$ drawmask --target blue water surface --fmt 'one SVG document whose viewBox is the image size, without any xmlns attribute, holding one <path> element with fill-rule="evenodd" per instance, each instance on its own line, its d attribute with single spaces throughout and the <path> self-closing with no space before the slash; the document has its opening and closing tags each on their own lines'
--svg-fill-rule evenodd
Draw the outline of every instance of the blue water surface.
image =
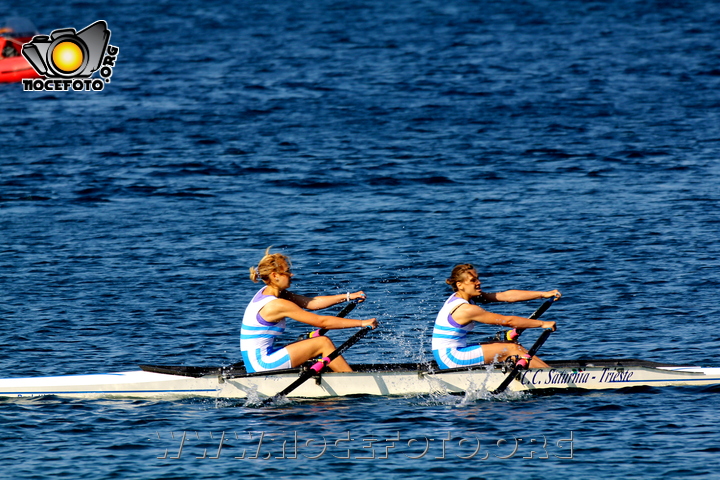
<svg viewBox="0 0 720 480">
<path fill-rule="evenodd" d="M 23 92 L 21 84 L 0 84 L 4 120 L 0 133 L 0 363 L 3 378 L 134 370 L 138 364 L 220 365 L 238 361 L 239 322 L 245 306 L 257 288 L 246 275 L 269 245 L 293 258 L 297 292 L 309 294 L 365 290 L 369 300 L 352 314 L 357 318 L 378 317 L 382 327 L 346 353 L 350 362 L 379 363 L 429 360 L 432 321 L 448 293 L 444 280 L 455 263 L 476 264 L 486 290 L 559 288 L 564 296 L 544 315 L 560 327 L 540 352 L 547 359 L 630 357 L 683 364 L 719 366 L 720 207 L 720 4 L 689 1 L 324 1 L 52 2 L 42 0 L 5 8 L 8 15 L 30 17 L 42 33 L 106 20 L 120 52 L 111 79 L 102 92 Z M 261 409 L 237 400 L 134 401 L 39 398 L 0 401 L 0 478 L 126 478 L 131 479 L 288 478 L 623 478 L 717 478 L 720 461 L 716 387 L 629 390 L 580 394 L 490 396 L 481 391 L 458 397 L 358 398 L 289 402 Z M 495 312 L 528 316 L 540 302 L 493 306 Z M 308 329 L 294 323 L 283 338 L 289 342 Z M 340 343 L 350 331 L 331 334 Z"/>
</svg>

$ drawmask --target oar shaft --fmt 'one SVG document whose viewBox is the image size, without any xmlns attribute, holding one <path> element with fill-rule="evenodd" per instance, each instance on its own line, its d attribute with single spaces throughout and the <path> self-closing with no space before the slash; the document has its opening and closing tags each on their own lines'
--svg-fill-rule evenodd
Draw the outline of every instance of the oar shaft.
<svg viewBox="0 0 720 480">
<path fill-rule="evenodd" d="M 558 297 L 552 297 L 552 298 L 545 301 L 529 318 L 531 319 L 535 319 L 539 318 L 542 314 L 550 308 L 556 299 Z"/>
<path fill-rule="evenodd" d="M 311 368 L 318 372 L 319 372 L 322 367 L 325 366 L 331 362 L 336 358 L 344 353 L 348 349 L 356 343 L 372 329 L 372 327 L 365 327 L 357 332 L 347 340 L 339 347 L 321 360 L 314 364 Z M 318 366 L 322 364 L 323 365 L 318 368 Z"/>
<path fill-rule="evenodd" d="M 527 353 L 532 357 L 534 357 L 540 347 L 544 344 L 547 339 L 552 333 L 552 329 L 545 329 L 540 336 L 533 345 Z"/>
<path fill-rule="evenodd" d="M 495 390 L 490 393 L 497 394 L 503 392 L 516 377 L 521 367 L 519 364 L 516 364 L 511 372 Z M 546 329 L 535 342 L 528 352 L 529 358 L 528 363 L 547 339 L 553 331 L 550 329 Z M 534 313 L 530 315 L 529 319 L 537 319 L 550 307 L 557 298 L 558 297 L 552 297 L 544 302 Z M 515 329 L 517 335 L 515 341 L 525 329 Z"/>
<path fill-rule="evenodd" d="M 341 355 L 370 331 L 373 327 L 364 327 L 347 340 L 339 347 L 321 360 L 316 363 L 309 369 L 301 374 L 300 377 L 287 387 L 277 394 L 265 400 L 261 403 L 264 405 L 273 401 L 278 398 L 286 395 L 294 390 L 299 386 L 321 370 L 325 366 L 332 362 L 336 358 Z"/>
<path fill-rule="evenodd" d="M 495 390 L 490 393 L 494 394 L 498 394 L 504 391 L 509 385 L 516 377 L 521 367 L 520 365 L 516 364 L 511 372 Z M 542 332 L 540 336 L 533 345 L 528 352 L 530 358 L 534 357 L 538 350 L 545 342 L 552 332 L 552 329 L 547 329 Z M 528 358 L 528 363 L 530 360 Z"/>
</svg>

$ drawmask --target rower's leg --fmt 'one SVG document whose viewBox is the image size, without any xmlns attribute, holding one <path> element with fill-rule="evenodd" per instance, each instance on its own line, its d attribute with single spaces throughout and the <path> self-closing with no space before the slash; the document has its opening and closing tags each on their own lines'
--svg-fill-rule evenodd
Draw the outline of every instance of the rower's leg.
<svg viewBox="0 0 720 480">
<path fill-rule="evenodd" d="M 549 368 L 549 365 L 537 357 L 533 357 L 530 362 L 529 364 L 529 368 Z"/>
<path fill-rule="evenodd" d="M 327 336 L 319 336 L 313 338 L 293 343 L 285 347 L 290 355 L 292 366 L 296 367 L 313 358 L 327 356 L 336 349 L 332 341 Z M 328 365 L 332 370 L 338 372 L 352 372 L 351 368 L 341 355 L 339 356 Z"/>
<path fill-rule="evenodd" d="M 527 350 L 519 344 L 511 343 L 491 343 L 491 344 L 482 344 L 484 359 L 485 363 L 500 362 L 504 361 L 507 357 L 514 356 L 521 356 L 527 354 Z M 532 368 L 546 368 L 549 366 L 537 357 L 533 357 L 530 362 L 529 367 Z"/>
<path fill-rule="evenodd" d="M 532 357 L 529 363 L 529 368 L 547 368 L 550 366 L 537 357 Z M 527 349 L 518 344 L 515 344 L 517 348 L 519 353 L 514 354 L 520 356 L 525 355 L 529 352 Z"/>
</svg>

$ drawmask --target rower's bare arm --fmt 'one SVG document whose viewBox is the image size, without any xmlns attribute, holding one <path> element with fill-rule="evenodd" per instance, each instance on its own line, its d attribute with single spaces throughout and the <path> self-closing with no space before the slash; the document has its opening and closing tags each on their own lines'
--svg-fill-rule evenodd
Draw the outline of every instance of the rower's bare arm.
<svg viewBox="0 0 720 480">
<path fill-rule="evenodd" d="M 274 322 L 286 317 L 305 323 L 317 328 L 336 329 L 353 328 L 370 326 L 373 328 L 377 328 L 377 321 L 375 318 L 363 320 L 357 319 L 351 319 L 333 316 L 320 315 L 304 310 L 292 301 L 283 299 L 278 299 L 267 304 L 261 311 L 261 315 L 268 321 Z"/>
<path fill-rule="evenodd" d="M 497 325 L 512 328 L 520 328 L 524 329 L 533 328 L 548 328 L 556 331 L 556 323 L 530 319 L 522 317 L 502 315 L 493 313 L 485 310 L 475 305 L 465 305 L 458 309 L 455 315 L 457 320 L 464 324 L 469 323 L 469 321 L 476 321 L 481 323 Z"/>
<path fill-rule="evenodd" d="M 483 292 L 482 296 L 486 301 L 493 302 L 508 302 L 508 303 L 532 300 L 546 298 L 557 297 L 558 300 L 562 296 L 561 292 L 557 290 L 545 291 L 506 290 L 508 291 L 493 293 L 487 293 Z"/>
<path fill-rule="evenodd" d="M 335 295 L 329 295 L 310 297 L 305 296 L 289 292 L 287 292 L 287 298 L 298 306 L 312 310 L 319 310 L 350 300 L 356 300 L 360 302 L 365 301 L 366 295 L 361 291 Z"/>
</svg>

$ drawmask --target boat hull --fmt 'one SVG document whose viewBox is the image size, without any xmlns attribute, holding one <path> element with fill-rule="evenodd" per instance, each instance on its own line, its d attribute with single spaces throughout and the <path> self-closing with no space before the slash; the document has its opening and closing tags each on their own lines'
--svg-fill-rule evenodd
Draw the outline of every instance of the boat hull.
<svg viewBox="0 0 720 480">
<path fill-rule="evenodd" d="M 24 79 L 42 78 L 23 57 L 14 57 L 12 58 L 0 59 L 0 83 L 10 83 L 19 82 Z"/>
<path fill-rule="evenodd" d="M 82 398 L 165 398 L 194 397 L 262 399 L 274 395 L 298 378 L 297 369 L 270 374 L 234 374 L 230 371 L 221 369 L 208 369 L 202 374 L 170 374 L 143 370 L 102 374 L 0 379 L 0 397 L 31 397 L 47 395 Z M 374 366 L 363 366 L 354 372 L 346 373 L 329 372 L 308 380 L 287 396 L 295 398 L 316 398 L 358 395 L 407 396 L 446 394 L 461 394 L 465 392 L 491 392 L 501 383 L 507 374 L 495 367 L 439 371 L 419 366 L 414 369 L 407 365 L 389 366 L 373 371 Z M 692 386 L 720 384 L 720 368 L 670 366 L 646 362 L 631 364 L 625 361 L 605 361 L 583 365 L 558 362 L 546 369 L 532 369 L 525 371 L 507 389 L 511 391 L 540 392 L 575 389 L 584 390 L 602 390 L 632 387 Z M 160 370 L 173 367 L 155 367 Z"/>
</svg>

